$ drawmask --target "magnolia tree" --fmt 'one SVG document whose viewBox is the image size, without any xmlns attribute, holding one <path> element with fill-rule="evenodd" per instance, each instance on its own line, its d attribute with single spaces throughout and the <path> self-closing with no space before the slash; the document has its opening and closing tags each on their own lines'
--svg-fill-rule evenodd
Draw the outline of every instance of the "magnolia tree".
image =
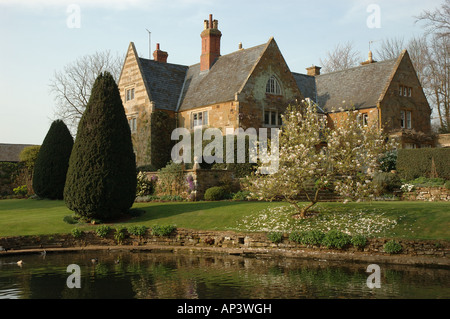
<svg viewBox="0 0 450 319">
<path fill-rule="evenodd" d="M 316 107 L 310 103 L 288 106 L 283 119 L 283 126 L 279 138 L 279 170 L 270 175 L 256 174 L 250 177 L 248 187 L 253 196 L 261 200 L 269 200 L 280 199 L 289 202 L 296 210 L 296 214 L 302 218 L 306 218 L 306 212 L 318 202 L 322 200 L 322 190 L 333 190 L 343 198 L 345 202 L 352 200 L 359 200 L 373 196 L 376 186 L 372 181 L 374 175 L 378 170 L 380 157 L 393 147 L 392 143 L 387 141 L 386 136 L 378 130 L 377 123 L 367 123 L 360 118 L 357 111 L 351 111 L 341 112 L 342 118 L 336 121 L 336 128 L 332 129 L 328 127 L 326 117 L 318 113 Z M 299 205 L 299 198 L 302 194 L 307 197 L 309 204 L 305 205 Z"/>
</svg>

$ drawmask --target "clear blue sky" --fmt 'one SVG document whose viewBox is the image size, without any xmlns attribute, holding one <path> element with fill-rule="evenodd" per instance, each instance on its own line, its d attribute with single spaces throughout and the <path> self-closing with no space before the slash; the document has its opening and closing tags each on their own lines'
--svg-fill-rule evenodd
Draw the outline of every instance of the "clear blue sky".
<svg viewBox="0 0 450 319">
<path fill-rule="evenodd" d="M 55 107 L 53 97 L 49 91 L 49 82 L 55 72 L 83 55 L 105 50 L 124 54 L 130 41 L 134 42 L 140 56 L 148 58 L 149 44 L 147 29 L 151 31 L 152 52 L 157 43 L 161 43 L 161 49 L 169 53 L 168 62 L 187 65 L 198 63 L 201 50 L 200 34 L 203 28 L 203 21 L 212 13 L 219 22 L 219 28 L 222 32 L 221 53 L 226 54 L 237 50 L 239 41 L 246 48 L 265 43 L 272 35 L 277 42 L 291 70 L 297 72 L 306 73 L 305 68 L 315 64 L 339 43 L 353 42 L 355 49 L 361 52 L 361 60 L 366 59 L 369 41 L 379 41 L 372 44 L 372 51 L 376 50 L 382 39 L 397 37 L 409 38 L 424 33 L 421 24 L 414 24 L 416 16 L 426 9 L 433 10 L 441 6 L 442 0 L 333 0 L 298 1 L 290 0 L 219 0 L 104 0 L 0 0 L 0 143 L 41 144 L 52 121 Z M 73 11 L 67 12 L 70 4 L 75 4 L 80 10 L 79 28 L 69 28 Z M 368 9 L 374 3 L 380 10 L 379 20 L 374 20 L 376 12 Z M 372 22 L 379 21 L 379 25 L 368 25 L 368 19 Z"/>
</svg>

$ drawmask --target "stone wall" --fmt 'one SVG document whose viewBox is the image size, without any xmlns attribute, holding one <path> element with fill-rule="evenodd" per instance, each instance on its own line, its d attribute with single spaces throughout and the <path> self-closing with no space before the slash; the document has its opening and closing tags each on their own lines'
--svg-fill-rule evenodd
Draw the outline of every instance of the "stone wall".
<svg viewBox="0 0 450 319">
<path fill-rule="evenodd" d="M 403 194 L 403 199 L 407 200 L 430 201 L 450 201 L 450 190 L 443 187 L 438 188 L 434 187 L 435 188 L 427 187 L 419 187 L 410 192 Z"/>
<path fill-rule="evenodd" d="M 99 237 L 93 232 L 86 232 L 79 238 L 75 238 L 70 234 L 13 237 L 0 238 L 0 245 L 10 253 L 21 250 L 33 250 L 93 247 L 146 247 L 150 249 L 154 247 L 176 247 L 206 249 L 210 249 L 243 255 L 256 255 L 260 254 L 271 255 L 298 256 L 304 253 L 332 253 L 341 252 L 346 254 L 348 259 L 355 254 L 375 255 L 379 256 L 390 255 L 384 252 L 383 246 L 390 239 L 378 238 L 369 239 L 367 244 L 362 250 L 349 246 L 340 250 L 332 250 L 321 247 L 301 245 L 289 240 L 288 235 L 284 234 L 282 242 L 274 243 L 270 241 L 265 233 L 238 233 L 230 231 L 204 231 L 185 229 L 176 229 L 170 236 L 154 236 L 148 231 L 146 235 L 140 238 L 131 234 L 127 234 L 123 242 L 119 245 L 114 239 L 114 229 L 104 238 Z M 431 257 L 448 258 L 450 251 L 450 242 L 446 241 L 426 240 L 417 241 L 401 239 L 397 240 L 402 246 L 402 251 L 398 255 L 416 257 Z M 5 254 L 4 249 L 0 254 Z"/>
<path fill-rule="evenodd" d="M 450 134 L 438 134 L 436 143 L 436 147 L 450 147 Z"/>
<path fill-rule="evenodd" d="M 234 172 L 229 170 L 205 169 L 189 169 L 184 171 L 186 177 L 190 175 L 193 177 L 194 191 L 195 195 L 193 200 L 204 200 L 204 194 L 208 188 L 223 185 L 224 182 L 232 182 L 234 179 Z M 154 176 L 158 176 L 158 172 L 146 172 L 147 176 L 149 180 Z"/>
</svg>

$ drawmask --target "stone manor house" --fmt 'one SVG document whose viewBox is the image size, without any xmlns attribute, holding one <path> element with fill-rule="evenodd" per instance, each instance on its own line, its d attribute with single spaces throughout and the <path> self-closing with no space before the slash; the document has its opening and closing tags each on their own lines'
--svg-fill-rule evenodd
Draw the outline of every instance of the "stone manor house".
<svg viewBox="0 0 450 319">
<path fill-rule="evenodd" d="M 370 51 L 368 60 L 355 67 L 342 71 L 320 75 L 320 67 L 312 66 L 306 69 L 306 74 L 291 72 L 274 38 L 260 45 L 244 49 L 240 43 L 237 51 L 224 55 L 220 51 L 221 32 L 218 28 L 218 22 L 210 15 L 201 34 L 201 54 L 199 63 L 190 66 L 167 63 L 168 53 L 161 50 L 158 43 L 152 60 L 139 57 L 133 42 L 130 42 L 119 81 L 119 88 L 132 133 L 138 166 L 149 165 L 157 166 L 155 158 L 157 151 L 152 144 L 163 141 L 169 148 L 171 130 L 151 129 L 158 126 L 152 119 L 155 114 L 164 114 L 163 122 L 173 123 L 172 127 L 182 127 L 190 129 L 211 127 L 218 128 L 225 132 L 226 128 L 269 128 L 282 126 L 281 115 L 289 103 L 305 100 L 315 103 L 332 127 L 342 112 L 336 110 L 343 107 L 354 108 L 360 112 L 363 123 L 378 120 L 379 125 L 392 135 L 399 136 L 403 148 L 432 147 L 430 115 L 431 110 L 415 71 L 408 53 L 405 49 L 397 59 L 377 62 L 373 60 Z"/>
</svg>

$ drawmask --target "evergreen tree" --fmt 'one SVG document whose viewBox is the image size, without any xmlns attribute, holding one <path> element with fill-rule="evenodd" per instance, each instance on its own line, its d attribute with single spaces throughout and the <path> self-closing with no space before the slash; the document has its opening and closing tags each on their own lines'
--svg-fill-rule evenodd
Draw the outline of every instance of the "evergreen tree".
<svg viewBox="0 0 450 319">
<path fill-rule="evenodd" d="M 136 193 L 136 164 L 133 149 L 130 130 L 118 88 L 111 73 L 105 72 L 98 76 L 95 82 L 85 111 L 79 123 L 77 135 L 69 162 L 69 166 L 64 193 L 64 197 L 67 207 L 72 210 L 78 215 L 89 220 L 93 219 L 110 220 L 126 212 L 133 204 Z"/>
<path fill-rule="evenodd" d="M 34 191 L 39 197 L 51 199 L 63 199 L 63 195 L 70 156 L 74 142 L 72 137 L 65 123 L 61 120 L 55 120 L 51 125 L 49 130 L 41 146 L 34 166 L 33 181 L 33 187 Z"/>
</svg>

